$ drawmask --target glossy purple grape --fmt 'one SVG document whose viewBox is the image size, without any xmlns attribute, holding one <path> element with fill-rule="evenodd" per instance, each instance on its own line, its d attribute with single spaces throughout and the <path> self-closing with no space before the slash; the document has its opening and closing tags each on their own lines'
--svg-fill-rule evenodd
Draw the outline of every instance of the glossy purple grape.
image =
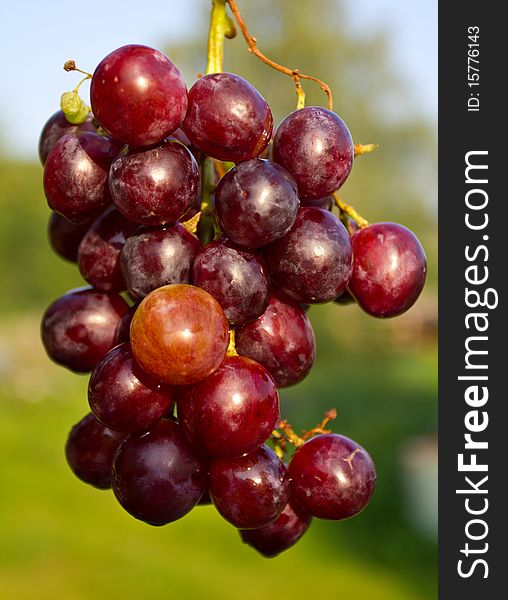
<svg viewBox="0 0 508 600">
<path fill-rule="evenodd" d="M 195 202 L 199 192 L 200 178 L 198 166 L 191 152 L 181 143 L 173 139 L 169 139 L 154 147 L 147 149 L 132 149 L 128 152 L 119 156 L 112 164 L 109 179 L 109 185 L 113 201 L 119 211 L 132 221 L 153 226 L 176 222 Z"/>
<path fill-rule="evenodd" d="M 345 227 L 336 216 L 325 210 L 312 207 L 305 207 L 300 209 L 294 225 L 284 237 L 265 248 L 264 253 L 273 281 L 279 288 L 298 301 L 308 304 L 328 302 L 336 298 L 345 290 L 352 273 L 353 263 L 353 255 L 350 237 Z"/>
<path fill-rule="evenodd" d="M 84 482 L 100 489 L 107 489 L 111 487 L 111 472 L 114 455 L 119 445 L 127 434 L 109 429 L 95 419 L 93 415 L 89 413 L 71 429 L 65 448 L 65 453 L 68 464 L 75 475 Z"/>
<path fill-rule="evenodd" d="M 286 170 L 275 163 L 264 159 L 254 159 L 242 163 L 227 172 L 220 181 L 215 193 L 214 205 L 221 229 L 234 242 L 246 248 L 259 248 L 282 237 L 288 231 L 295 221 L 300 206 L 295 182 Z"/>
<path fill-rule="evenodd" d="M 120 252 L 127 238 L 140 226 L 129 221 L 115 209 L 111 207 L 104 212 L 90 227 L 84 236 L 80 244 L 78 254 L 78 267 L 83 278 L 96 289 L 107 292 L 120 292 L 126 289 L 120 267 Z"/>
<path fill-rule="evenodd" d="M 74 125 L 67 120 L 63 112 L 59 110 L 51 116 L 45 124 L 41 132 L 38 146 L 38 150 L 40 161 L 44 165 L 50 151 L 57 141 L 65 134 L 80 131 L 96 132 L 96 128 L 93 122 L 93 118 L 90 114 L 85 122 L 79 125 Z"/>
<path fill-rule="evenodd" d="M 197 80 L 189 90 L 187 113 L 182 127 L 192 143 L 209 156 L 222 160 L 240 162 L 259 156 L 266 147 L 272 134 L 273 120 L 271 111 L 266 101 L 252 85 L 240 76 L 229 73 L 217 73 L 207 75 Z"/>
<path fill-rule="evenodd" d="M 102 292 L 88 288 L 71 291 L 53 302 L 44 313 L 41 326 L 41 335 L 43 344 L 49 357 L 55 362 L 76 372 L 89 372 L 103 356 L 116 344 L 117 330 L 122 318 L 127 312 L 129 307 L 121 296 Z"/>
<path fill-rule="evenodd" d="M 337 434 L 322 434 L 310 439 L 297 449 L 289 465 L 292 494 L 301 508 L 317 518 L 336 520 L 347 519 L 361 512 L 368 503 L 374 491 L 376 483 L 376 471 L 372 459 L 364 449 L 351 439 Z"/>
<path fill-rule="evenodd" d="M 240 533 L 243 541 L 255 549 L 262 555 L 269 558 L 277 556 L 282 552 L 288 549 L 299 541 L 309 527 L 311 522 L 311 516 L 306 513 L 294 502 L 290 499 L 283 511 L 274 522 L 262 528 L 250 530 L 241 530 Z"/>
<path fill-rule="evenodd" d="M 140 45 L 127 45 L 113 51 L 100 62 L 93 75 L 90 89 L 92 109 L 95 117 L 102 127 L 116 139 L 132 146 L 146 146 L 160 142 L 179 127 L 184 118 L 187 107 L 187 93 L 184 81 L 178 68 L 163 54 L 155 49 Z"/>
<path fill-rule="evenodd" d="M 209 489 L 212 500 L 218 511 L 225 519 L 236 527 L 243 529 L 254 529 L 266 526 L 276 520 L 288 502 L 290 489 L 288 472 L 284 464 L 271 449 L 264 444 L 250 454 L 237 458 L 213 459 L 210 464 L 209 479 Z"/>
<path fill-rule="evenodd" d="M 116 497 L 125 510 L 134 517 L 155 526 L 163 525 L 181 518 L 191 510 L 199 501 L 206 489 L 207 469 L 206 463 L 188 443 L 178 424 L 170 419 L 163 419 L 154 425 L 152 429 L 146 433 L 132 434 L 122 443 L 115 457 L 112 474 L 112 487 Z"/>
<path fill-rule="evenodd" d="M 194 447 L 205 454 L 216 457 L 237 457 L 253 451 L 266 441 L 280 420 L 278 393 L 273 379 L 266 369 L 251 359 L 239 356 L 227 357 L 216 371 L 202 381 L 194 385 L 180 388 L 177 398 L 178 419 L 185 434 Z"/>
<path fill-rule="evenodd" d="M 376 223 L 359 230 L 352 238 L 354 257 L 354 267 L 349 286 L 350 290 L 360 306 L 372 316 L 383 318 L 398 316 L 408 310 L 416 301 L 424 287 L 427 271 L 427 265 L 425 253 L 417 237 L 406 227 L 393 223 Z"/>
<path fill-rule="evenodd" d="M 74 223 L 81 224 L 89 222 L 101 212 L 111 201 L 107 181 L 110 166 L 117 154 L 119 149 L 118 145 L 108 138 L 89 132 L 78 132 L 64 135 L 54 145 L 47 158 L 44 168 L 44 191 L 50 208 L 59 213 Z"/>
<path fill-rule="evenodd" d="M 272 291 L 268 307 L 261 317 L 254 321 L 236 329 L 236 349 L 240 355 L 249 357 L 263 365 L 272 375 L 278 387 L 286 387 L 299 382 L 308 374 L 314 362 L 316 354 L 316 341 L 310 320 L 298 303 L 276 291 Z"/>
<path fill-rule="evenodd" d="M 72 262 L 76 262 L 77 258 L 79 245 L 88 228 L 89 224 L 79 225 L 72 223 L 57 213 L 52 211 L 48 223 L 48 239 L 51 246 L 55 253 L 66 260 Z"/>
<path fill-rule="evenodd" d="M 197 237 L 187 231 L 181 224 L 177 222 L 175 226 L 162 229 L 146 230 L 141 230 L 127 240 L 122 250 L 120 260 L 122 272 L 127 289 L 132 297 L 139 300 L 143 298 L 152 291 L 165 285 L 180 283 L 189 283 L 194 259 L 201 249 L 201 245 Z"/>
<path fill-rule="evenodd" d="M 321 198 L 329 195 L 341 187 L 351 171 L 354 157 L 354 144 L 348 128 L 339 116 L 329 110 L 319 107 L 311 106 L 297 110 L 286 117 L 278 127 L 273 140 L 273 159 L 287 169 L 297 183 L 301 200 Z"/>
<path fill-rule="evenodd" d="M 160 383 L 144 372 L 134 359 L 128 342 L 111 349 L 93 369 L 88 388 L 88 398 L 91 410 L 95 417 L 106 426 L 117 431 L 133 432 L 147 429 L 170 411 L 174 403 L 175 388 Z"/>
<path fill-rule="evenodd" d="M 261 256 L 243 249 L 226 239 L 221 239 L 212 242 L 205 246 L 195 258 L 192 271 L 192 282 L 212 295 L 221 305 L 230 323 L 238 326 L 254 320 L 262 314 L 268 305 L 269 293 L 269 277 L 266 265 Z"/>
</svg>

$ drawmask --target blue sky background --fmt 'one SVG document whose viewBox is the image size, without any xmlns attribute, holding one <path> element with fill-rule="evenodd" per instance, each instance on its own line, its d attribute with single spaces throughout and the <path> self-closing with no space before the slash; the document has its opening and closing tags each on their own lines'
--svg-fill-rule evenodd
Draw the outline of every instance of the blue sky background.
<svg viewBox="0 0 508 600">
<path fill-rule="evenodd" d="M 57 109 L 60 94 L 73 86 L 77 79 L 62 70 L 63 61 L 72 58 L 85 68 L 92 68 L 111 50 L 126 43 L 138 42 L 160 48 L 170 40 L 181 39 L 197 28 L 202 28 L 204 37 L 206 24 L 194 18 L 200 4 L 208 4 L 209 0 L 140 0 L 70 2 L 61 0 L 22 0 L 15 3 L 0 2 L 0 146 L 6 154 L 29 159 L 35 157 L 38 136 L 43 123 Z M 390 33 L 393 67 L 407 81 L 412 92 L 415 112 L 437 122 L 437 0 L 347 0 L 351 28 L 359 32 L 381 28 Z"/>
</svg>

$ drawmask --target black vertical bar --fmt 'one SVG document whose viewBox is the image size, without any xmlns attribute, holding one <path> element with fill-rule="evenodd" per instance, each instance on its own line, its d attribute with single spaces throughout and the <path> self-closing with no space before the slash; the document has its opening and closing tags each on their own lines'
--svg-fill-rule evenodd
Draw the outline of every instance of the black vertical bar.
<svg viewBox="0 0 508 600">
<path fill-rule="evenodd" d="M 504 581 L 508 572 L 508 554 L 506 546 L 508 503 L 508 396 L 505 378 L 508 374 L 508 360 L 506 304 L 508 300 L 508 189 L 502 178 L 508 171 L 508 132 L 505 93 L 507 74 L 506 30 L 499 3 L 484 1 L 444 2 L 439 3 L 439 259 L 440 263 L 439 310 L 440 333 L 439 434 L 439 514 L 440 518 L 439 559 L 439 597 L 445 600 L 491 599 L 508 598 Z M 466 306 L 466 289 L 478 291 L 478 297 L 493 308 Z M 474 461 L 488 467 L 488 471 L 459 471 L 460 454 L 466 466 Z M 469 349 L 489 352 L 469 355 L 470 369 L 466 363 L 466 341 L 469 337 Z M 488 442 L 488 447 L 465 448 L 468 433 L 470 442 Z M 474 282 L 489 276 L 484 283 L 470 283 L 466 279 L 466 268 L 477 265 L 467 273 Z M 471 164 L 488 168 L 472 168 L 466 176 L 466 155 Z M 468 202 L 478 207 L 487 202 L 484 209 L 469 209 L 465 203 L 468 192 Z M 466 217 L 472 226 L 480 227 L 488 217 L 485 228 L 473 229 L 466 224 Z M 470 293 L 469 304 L 474 305 L 476 296 Z M 468 386 L 470 405 L 464 399 Z M 488 400 L 482 405 L 486 392 L 488 388 Z M 483 314 L 475 319 L 467 314 Z"/>
</svg>

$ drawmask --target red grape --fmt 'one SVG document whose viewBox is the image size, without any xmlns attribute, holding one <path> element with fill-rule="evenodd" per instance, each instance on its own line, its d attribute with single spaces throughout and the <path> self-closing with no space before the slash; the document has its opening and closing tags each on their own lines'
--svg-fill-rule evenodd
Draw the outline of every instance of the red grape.
<svg viewBox="0 0 508 600">
<path fill-rule="evenodd" d="M 233 168 L 222 177 L 215 193 L 214 205 L 221 228 L 232 241 L 247 248 L 258 248 L 276 240 L 283 236 L 293 224 L 297 216 L 299 205 L 296 184 L 287 171 L 275 163 L 264 159 L 254 159 L 242 163 Z"/>
<path fill-rule="evenodd" d="M 76 372 L 86 372 L 91 370 L 95 365 L 116 343 L 117 330 L 122 318 L 128 310 L 128 305 L 121 296 L 102 292 L 88 288 L 71 291 L 53 302 L 44 313 L 41 326 L 41 337 L 48 356 L 55 362 Z"/>
<path fill-rule="evenodd" d="M 110 350 L 93 369 L 89 383 L 88 396 L 91 410 L 97 419 L 105 425 L 117 431 L 133 432 L 146 429 L 163 416 L 172 408 L 174 401 L 175 388 L 159 383 L 141 369 L 134 358 L 127 342 Z"/>
<path fill-rule="evenodd" d="M 158 225 L 175 222 L 186 213 L 196 200 L 199 190 L 200 177 L 198 166 L 191 152 L 181 143 L 173 139 L 169 139 L 154 147 L 147 149 L 132 149 L 118 157 L 112 164 L 109 179 L 109 185 L 113 201 L 120 212 L 130 220 L 147 225 Z"/>
<path fill-rule="evenodd" d="M 40 161 L 44 165 L 50 151 L 57 141 L 65 134 L 80 131 L 96 132 L 96 127 L 94 124 L 92 115 L 89 115 L 85 122 L 79 125 L 75 125 L 69 122 L 64 115 L 63 111 L 59 110 L 51 116 L 45 124 L 40 135 L 38 149 Z"/>
<path fill-rule="evenodd" d="M 94 416 L 89 413 L 71 429 L 65 448 L 66 459 L 73 473 L 81 480 L 100 489 L 107 489 L 111 487 L 111 472 L 114 455 L 119 445 L 127 434 L 109 429 L 96 420 Z"/>
<path fill-rule="evenodd" d="M 239 356 L 227 357 L 216 371 L 202 381 L 194 385 L 180 388 L 177 398 L 178 419 L 185 434 L 194 447 L 206 454 L 217 457 L 235 457 L 253 451 L 267 439 L 280 420 L 278 395 L 274 380 L 264 368 L 253 360 Z"/>
<path fill-rule="evenodd" d="M 47 158 L 44 169 L 44 191 L 50 207 L 74 223 L 81 224 L 89 222 L 101 212 L 111 201 L 107 183 L 108 172 L 111 164 L 118 152 L 118 146 L 108 138 L 89 132 L 69 133 L 60 138 L 53 147 Z"/>
<path fill-rule="evenodd" d="M 131 322 L 131 347 L 137 362 L 149 373 L 158 380 L 175 385 L 184 385 L 196 383 L 211 374 L 223 362 L 229 341 L 227 320 L 221 307 L 212 296 L 200 288 L 183 284 L 176 284 L 162 287 L 150 293 L 140 304 Z"/>
<path fill-rule="evenodd" d="M 237 326 L 256 319 L 263 313 L 267 306 L 269 295 L 269 279 L 267 267 L 262 257 L 254 253 L 246 251 L 226 239 L 221 239 L 212 242 L 205 246 L 195 258 L 192 271 L 192 282 L 212 295 L 221 305 L 230 323 Z"/>
<path fill-rule="evenodd" d="M 273 280 L 283 291 L 300 302 L 309 304 L 326 302 L 334 299 L 345 290 L 351 275 L 353 264 L 352 248 L 349 234 L 338 218 L 330 212 L 315 207 L 302 207 L 294 224 L 285 236 L 269 245 L 264 252 Z"/>
<path fill-rule="evenodd" d="M 363 510 L 368 503 L 374 491 L 376 483 L 376 472 L 374 464 L 366 451 L 355 442 L 346 437 L 336 434 L 322 434 L 310 439 L 297 449 L 289 465 L 292 493 L 300 506 L 313 516 L 324 519 L 339 520 L 351 517 Z"/>
<path fill-rule="evenodd" d="M 78 254 L 78 264 L 80 272 L 84 279 L 98 290 L 109 292 L 118 292 L 126 289 L 120 266 L 120 253 L 127 237 L 133 233 L 139 226 L 127 220 L 123 215 L 113 208 L 109 208 L 90 227 L 80 243 Z"/>
<path fill-rule="evenodd" d="M 72 223 L 57 213 L 52 211 L 48 223 L 48 239 L 51 246 L 55 253 L 67 260 L 75 263 L 77 259 L 79 245 L 90 224 L 78 225 Z"/>
<path fill-rule="evenodd" d="M 203 458 L 199 456 L 186 440 L 178 424 L 170 419 L 163 419 L 155 424 L 149 432 L 129 435 L 120 446 L 114 460 L 112 475 L 112 486 L 116 497 L 124 509 L 136 518 L 155 526 L 159 526 L 177 520 L 189 512 L 199 501 L 206 489 L 207 466 Z"/>
<path fill-rule="evenodd" d="M 286 387 L 302 380 L 308 373 L 313 365 L 316 353 L 316 345 L 314 333 L 309 319 L 304 310 L 294 301 L 276 291 L 272 291 L 267 309 L 259 319 L 236 329 L 236 335 L 235 339 L 237 352 L 241 355 L 249 357 L 263 365 L 272 375 L 278 387 Z"/>
<path fill-rule="evenodd" d="M 385 318 L 399 315 L 405 312 L 415 303 L 425 284 L 427 269 L 425 253 L 418 239 L 409 229 L 394 223 L 376 223 L 359 230 L 352 238 L 354 257 L 354 267 L 349 286 L 350 290 L 362 308 L 372 316 Z"/>
<path fill-rule="evenodd" d="M 91 101 L 93 113 L 100 125 L 116 139 L 132 146 L 146 146 L 160 142 L 179 127 L 185 115 L 187 107 L 187 93 L 184 81 L 177 67 L 162 53 L 146 46 L 138 45 L 127 45 L 113 51 L 102 60 L 94 72 L 91 84 Z"/>
<path fill-rule="evenodd" d="M 121 253 L 121 268 L 127 289 L 132 297 L 138 300 L 143 298 L 152 291 L 164 285 L 189 282 L 193 260 L 202 247 L 199 240 L 178 222 L 175 226 L 163 229 L 147 230 L 143 229 L 129 238 L 125 244 Z"/>
<path fill-rule="evenodd" d="M 287 169 L 297 183 L 301 200 L 320 198 L 329 195 L 341 187 L 351 171 L 354 155 L 354 144 L 348 128 L 339 116 L 328 110 L 320 107 L 310 106 L 293 112 L 282 121 L 275 134 L 273 144 L 273 159 Z"/>
<path fill-rule="evenodd" d="M 250 454 L 237 458 L 229 458 L 213 459 L 210 464 L 209 481 L 209 491 L 215 506 L 222 516 L 236 527 L 243 529 L 254 529 L 266 526 L 276 520 L 288 502 L 290 488 L 288 472 L 285 466 L 273 451 L 264 444 Z"/>
<path fill-rule="evenodd" d="M 272 114 L 266 101 L 252 85 L 241 77 L 230 73 L 216 73 L 207 75 L 196 81 L 189 91 L 188 98 L 188 109 L 183 125 L 183 129 L 193 144 L 208 155 L 221 160 L 236 162 L 244 161 L 260 155 L 266 147 L 271 137 L 273 122 Z"/>
<path fill-rule="evenodd" d="M 311 516 L 304 512 L 295 502 L 290 499 L 283 511 L 274 522 L 264 527 L 258 529 L 246 530 L 241 530 L 240 534 L 244 542 L 254 548 L 262 555 L 269 558 L 274 557 L 294 545 L 304 534 L 307 530 L 311 522 Z"/>
</svg>

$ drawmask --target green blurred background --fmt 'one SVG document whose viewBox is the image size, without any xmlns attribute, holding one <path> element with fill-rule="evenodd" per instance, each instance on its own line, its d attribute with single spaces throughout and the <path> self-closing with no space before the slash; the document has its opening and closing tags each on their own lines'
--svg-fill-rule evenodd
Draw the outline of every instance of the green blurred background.
<svg viewBox="0 0 508 600">
<path fill-rule="evenodd" d="M 429 259 L 429 281 L 421 297 L 409 314 L 383 322 L 368 317 L 357 308 L 328 305 L 310 308 L 318 343 L 316 367 L 302 384 L 282 392 L 282 413 L 298 430 L 317 424 L 326 408 L 337 407 L 339 415 L 332 428 L 363 444 L 377 463 L 379 484 L 371 504 L 360 517 L 343 523 L 315 522 L 298 545 L 277 559 L 265 560 L 240 542 L 239 535 L 209 507 L 198 508 L 177 524 L 155 529 L 135 521 L 120 509 L 111 494 L 87 487 L 73 477 L 64 461 L 63 448 L 69 428 L 87 412 L 86 380 L 49 363 L 39 341 L 39 320 L 44 307 L 63 292 L 82 283 L 74 266 L 51 254 L 46 241 L 47 208 L 42 191 L 40 165 L 11 141 L 12 123 L 5 127 L 6 113 L 0 115 L 0 269 L 3 284 L 0 299 L 0 598 L 9 600 L 29 598 L 100 599 L 104 598 L 253 599 L 268 597 L 300 599 L 312 594 L 360 600 L 427 600 L 436 597 L 437 458 L 435 438 L 437 390 L 436 125 L 430 113 L 414 102 L 414 90 L 394 59 L 390 23 L 362 29 L 349 27 L 351 2 L 298 0 L 239 0 L 240 7 L 262 50 L 276 60 L 329 81 L 335 93 L 335 110 L 347 121 L 356 142 L 381 144 L 378 152 L 358 159 L 341 195 L 371 221 L 390 220 L 405 223 L 421 238 Z M 164 12 L 131 13 L 131 19 L 160 22 L 193 11 L 192 26 L 172 38 L 123 40 L 120 27 L 114 28 L 115 43 L 102 39 L 97 60 L 120 43 L 145 42 L 165 49 L 182 70 L 189 84 L 204 67 L 208 1 L 166 2 Z M 270 102 L 277 122 L 295 107 L 291 80 L 261 64 L 246 52 L 242 38 L 226 42 L 225 69 L 244 75 Z M 83 38 L 92 48 L 94 31 L 68 21 L 64 3 L 57 3 L 47 19 Z M 68 75 L 64 89 L 38 88 L 37 95 L 56 110 L 59 94 L 75 85 Z M 325 104 L 323 93 L 307 84 L 307 104 Z M 71 57 L 87 69 L 68 43 L 62 45 L 60 63 Z M 45 43 L 30 67 L 45 64 Z M 17 75 L 30 78 L 26 63 L 17 63 Z M 34 150 L 44 119 L 32 131 Z M 411 19 L 419 19 L 417 1 Z M 431 64 L 425 77 L 436 77 Z"/>
</svg>

